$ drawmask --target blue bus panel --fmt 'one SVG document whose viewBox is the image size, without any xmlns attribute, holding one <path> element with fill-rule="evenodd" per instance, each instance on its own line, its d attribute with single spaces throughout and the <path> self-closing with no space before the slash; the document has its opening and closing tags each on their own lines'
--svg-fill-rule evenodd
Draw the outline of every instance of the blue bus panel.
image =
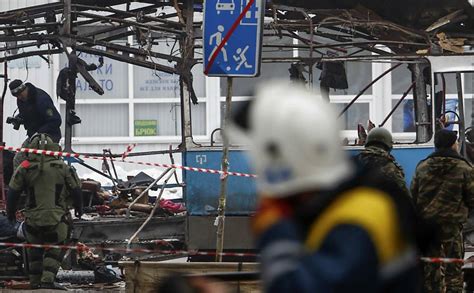
<svg viewBox="0 0 474 293">
<path fill-rule="evenodd" d="M 184 197 L 187 207 L 188 214 L 193 215 L 217 215 L 218 200 L 220 192 L 220 175 L 190 171 L 183 171 L 184 181 L 186 185 Z M 255 210 L 256 202 L 257 201 L 255 179 L 242 177 L 229 176 L 227 182 L 226 211 L 226 215 L 247 215 Z M 183 153 L 183 164 L 186 166 L 219 170 L 221 169 L 222 149 L 214 150 L 193 150 Z M 236 150 L 229 151 L 229 171 L 245 173 L 255 173 L 249 167 L 248 161 L 244 151 Z"/>
<path fill-rule="evenodd" d="M 217 215 L 218 199 L 220 192 L 220 176 L 216 174 L 212 174 L 189 171 L 183 171 L 186 184 L 185 192 L 184 196 L 188 211 L 191 216 Z M 227 188 L 226 215 L 232 216 L 241 215 L 249 215 L 254 211 L 257 201 L 255 179 L 242 177 L 229 176 Z M 405 172 L 407 184 L 409 186 L 416 167 L 418 163 L 429 155 L 434 150 L 432 146 L 415 146 L 403 148 L 394 148 L 392 153 L 403 168 Z M 214 149 L 198 150 L 186 151 L 183 155 L 183 164 L 186 166 L 221 170 L 222 149 Z M 239 150 L 231 150 L 229 153 L 230 162 L 229 171 L 245 173 L 253 173 L 253 171 L 249 166 L 248 159 L 245 151 Z M 351 155 L 357 154 L 359 150 L 353 149 L 349 151 Z"/>
<path fill-rule="evenodd" d="M 396 148 L 395 146 L 391 153 L 396 159 L 399 164 L 403 167 L 408 188 L 410 186 L 411 180 L 415 171 L 417 165 L 420 161 L 424 159 L 435 150 L 433 146 L 425 146 L 421 147 L 417 146 L 418 147 Z M 360 150 L 349 150 L 351 155 L 356 155 Z"/>
</svg>

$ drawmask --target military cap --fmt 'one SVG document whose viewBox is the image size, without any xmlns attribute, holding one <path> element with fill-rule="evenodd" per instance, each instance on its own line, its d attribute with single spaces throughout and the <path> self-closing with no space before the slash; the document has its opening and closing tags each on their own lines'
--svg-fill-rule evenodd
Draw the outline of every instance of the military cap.
<svg viewBox="0 0 474 293">
<path fill-rule="evenodd" d="M 375 144 L 381 144 L 387 148 L 387 150 L 391 150 L 393 146 L 393 142 L 391 133 L 386 129 L 384 128 L 379 127 L 377 128 L 373 128 L 373 129 L 369 131 L 365 145 L 368 146 Z"/>
</svg>

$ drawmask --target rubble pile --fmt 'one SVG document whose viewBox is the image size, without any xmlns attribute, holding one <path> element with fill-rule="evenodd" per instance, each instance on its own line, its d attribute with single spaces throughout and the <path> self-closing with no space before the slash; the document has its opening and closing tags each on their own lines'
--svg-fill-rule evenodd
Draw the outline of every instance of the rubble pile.
<svg viewBox="0 0 474 293">
<path fill-rule="evenodd" d="M 184 204 L 175 200 L 162 199 L 151 195 L 149 193 L 167 187 L 158 185 L 156 180 L 141 171 L 138 175 L 131 177 L 126 181 L 120 181 L 110 188 L 104 187 L 98 181 L 91 179 L 81 179 L 81 185 L 83 200 L 83 214 L 81 219 L 74 219 L 74 227 L 71 240 L 67 245 L 81 245 L 88 249 L 75 251 L 67 250 L 63 259 L 62 269 L 58 275 L 58 281 L 73 286 L 85 287 L 100 284 L 116 284 L 122 280 L 120 275 L 109 264 L 124 258 L 131 259 L 132 255 L 110 251 L 95 251 L 95 249 L 89 249 L 89 245 L 98 245 L 102 247 L 122 247 L 127 239 L 131 222 L 143 223 L 147 217 L 166 219 L 176 216 L 183 216 L 186 211 Z M 28 288 L 28 282 L 24 282 L 27 278 L 25 250 L 21 248 L 11 247 L 0 247 L 0 287 L 14 289 Z M 17 222 L 13 223 L 8 220 L 4 212 L 0 216 L 0 242 L 20 243 L 24 241 L 21 225 L 24 218 L 21 212 L 17 212 Z M 99 230 L 104 229 L 110 220 L 117 221 L 118 218 L 121 223 L 116 232 L 120 235 L 124 235 L 121 241 L 111 239 L 106 237 L 99 241 L 82 232 L 84 225 Z M 137 239 L 133 242 L 134 247 L 145 247 L 153 249 L 160 247 L 168 249 L 175 249 L 172 244 L 155 237 L 142 239 Z"/>
<path fill-rule="evenodd" d="M 102 187 L 100 182 L 90 179 L 81 180 L 82 184 L 85 220 L 105 216 L 114 216 L 129 215 L 139 217 L 144 217 L 149 215 L 156 203 L 156 197 L 149 196 L 149 190 L 157 190 L 159 185 L 152 186 L 154 179 L 146 174 L 142 172 L 125 182 L 121 182 L 108 190 Z M 173 200 L 159 199 L 159 205 L 155 212 L 154 216 L 170 216 L 182 213 L 186 211 L 184 204 Z"/>
</svg>

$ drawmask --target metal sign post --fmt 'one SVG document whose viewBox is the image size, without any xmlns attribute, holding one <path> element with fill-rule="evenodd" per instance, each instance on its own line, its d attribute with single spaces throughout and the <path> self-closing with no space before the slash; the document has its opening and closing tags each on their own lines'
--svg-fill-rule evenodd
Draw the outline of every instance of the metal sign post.
<svg viewBox="0 0 474 293">
<path fill-rule="evenodd" d="M 215 260 L 218 262 L 222 262 L 222 254 L 224 246 L 224 236 L 225 216 L 226 198 L 227 182 L 228 174 L 222 174 L 220 179 L 221 181 L 221 191 L 220 191 L 217 220 L 217 232 L 216 255 Z M 232 94 L 233 78 L 228 76 L 227 81 L 228 86 L 225 107 L 224 122 L 223 128 L 225 129 L 230 117 L 231 109 Z M 224 132 L 223 139 L 223 147 L 222 164 L 221 162 L 223 172 L 227 172 L 229 165 L 228 155 L 229 151 L 229 141 L 228 137 Z"/>
<path fill-rule="evenodd" d="M 255 77 L 259 75 L 261 54 L 261 45 L 265 0 L 206 0 L 204 8 L 203 40 L 204 54 L 204 73 L 209 76 Z"/>
<path fill-rule="evenodd" d="M 204 6 L 203 44 L 204 50 L 204 73 L 208 76 L 227 77 L 228 85 L 223 126 L 224 130 L 230 116 L 232 96 L 232 77 L 254 77 L 259 75 L 261 54 L 261 43 L 265 4 L 265 0 L 206 0 Z M 226 206 L 227 175 L 221 175 L 221 190 L 219 198 L 218 213 L 216 220 L 217 230 L 216 261 L 221 262 L 224 243 L 225 210 Z M 229 140 L 224 133 L 223 140 L 222 171 L 227 172 L 229 164 L 228 160 L 229 146 Z"/>
<path fill-rule="evenodd" d="M 4 169 L 3 150 L 4 149 L 0 150 L 0 189 L 1 187 L 0 194 L 0 208 L 4 208 L 6 204 L 5 188 L 4 175 L 5 177 Z M 7 92 L 8 82 L 9 81 L 8 76 L 8 68 L 7 61 L 5 61 L 4 64 L 4 71 L 3 75 L 0 75 L 0 77 L 4 79 L 4 86 L 3 91 L 1 96 L 0 107 L 0 117 L 1 121 L 3 121 L 4 113 L 4 100 Z M 0 129 L 0 142 L 3 147 L 5 144 L 3 140 L 3 130 L 4 124 Z"/>
</svg>

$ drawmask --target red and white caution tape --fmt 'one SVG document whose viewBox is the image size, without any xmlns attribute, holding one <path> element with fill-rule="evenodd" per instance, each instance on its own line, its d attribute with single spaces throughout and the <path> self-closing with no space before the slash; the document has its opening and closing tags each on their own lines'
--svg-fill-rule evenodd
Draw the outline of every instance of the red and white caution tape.
<svg viewBox="0 0 474 293">
<path fill-rule="evenodd" d="M 119 160 L 111 159 L 115 162 L 119 162 L 157 167 L 168 168 L 182 169 L 183 170 L 197 172 L 214 174 L 227 175 L 250 178 L 254 178 L 258 177 L 254 174 L 250 174 L 237 172 L 226 172 L 219 170 L 200 168 L 184 166 L 175 164 L 171 164 L 153 163 L 136 161 L 128 160 Z M 69 158 L 78 158 L 99 160 L 103 161 L 103 157 L 99 157 L 86 155 L 77 153 L 73 153 L 58 151 L 41 150 L 37 149 L 25 148 L 18 148 L 6 146 L 0 146 L 0 150 L 6 150 L 16 152 L 20 152 L 43 155 L 50 156 L 59 156 Z"/>
<path fill-rule="evenodd" d="M 122 161 L 129 155 L 136 146 L 138 144 L 129 144 L 127 147 L 126 151 L 122 154 Z"/>
<path fill-rule="evenodd" d="M 76 250 L 80 252 L 93 250 L 96 251 L 110 251 L 126 253 L 156 253 L 172 255 L 190 255 L 213 256 L 218 255 L 234 257 L 257 257 L 259 254 L 251 253 L 241 253 L 225 252 L 221 253 L 201 251 L 171 250 L 155 249 L 133 248 L 125 248 L 94 246 L 93 247 L 82 244 L 76 245 L 65 245 L 43 244 L 16 243 L 4 242 L 0 242 L 0 247 L 30 248 L 52 249 L 69 250 Z M 423 262 L 428 263 L 457 263 L 461 264 L 474 263 L 474 259 L 467 259 L 467 260 L 455 258 L 420 257 L 419 259 Z"/>
<path fill-rule="evenodd" d="M 422 262 L 431 263 L 458 263 L 463 264 L 470 263 L 474 263 L 474 259 L 466 259 L 468 260 L 453 258 L 444 258 L 426 257 L 420 257 L 420 259 Z"/>
<path fill-rule="evenodd" d="M 192 255 L 213 256 L 217 255 L 237 257 L 256 257 L 258 254 L 250 253 L 232 253 L 226 252 L 220 253 L 212 252 L 196 251 L 174 250 L 153 249 L 133 248 L 120 248 L 112 247 L 114 248 L 98 247 L 90 247 L 83 244 L 81 245 L 64 245 L 42 244 L 16 243 L 4 242 L 0 242 L 0 247 L 30 248 L 39 248 L 47 250 L 49 249 L 72 250 L 76 250 L 80 252 L 84 251 L 95 250 L 110 251 L 126 253 L 142 253 L 146 254 L 151 253 L 155 253 L 177 255 Z"/>
</svg>

